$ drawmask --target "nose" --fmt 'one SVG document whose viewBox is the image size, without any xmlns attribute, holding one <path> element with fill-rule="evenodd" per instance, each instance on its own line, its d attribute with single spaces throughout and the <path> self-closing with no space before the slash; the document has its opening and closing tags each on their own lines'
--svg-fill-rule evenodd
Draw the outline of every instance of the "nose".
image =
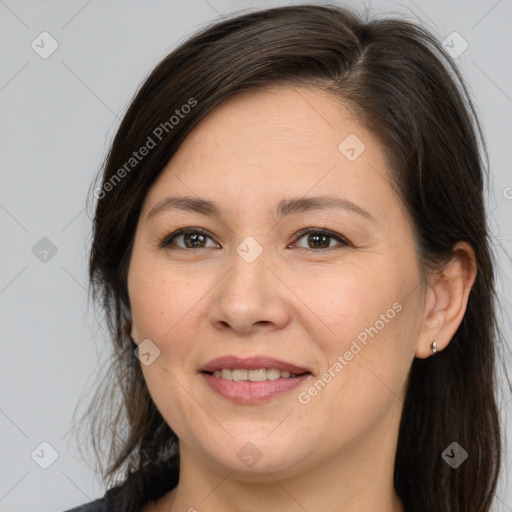
<svg viewBox="0 0 512 512">
<path fill-rule="evenodd" d="M 229 262 L 229 270 L 214 289 L 211 302 L 210 317 L 212 325 L 217 329 L 225 331 L 232 330 L 240 334 L 246 335 L 262 330 L 266 331 L 285 327 L 289 321 L 290 313 L 286 298 L 286 287 L 278 277 L 271 257 L 264 251 L 252 262 L 234 251 Z"/>
</svg>

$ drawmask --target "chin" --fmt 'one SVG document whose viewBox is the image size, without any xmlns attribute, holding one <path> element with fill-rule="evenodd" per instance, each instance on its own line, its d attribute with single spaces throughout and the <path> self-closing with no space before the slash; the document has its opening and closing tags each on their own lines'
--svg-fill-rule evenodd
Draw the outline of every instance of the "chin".
<svg viewBox="0 0 512 512">
<path fill-rule="evenodd" d="M 269 477 L 268 473 L 280 473 L 287 476 L 291 476 L 295 473 L 300 473 L 305 470 L 311 455 L 311 450 L 301 452 L 297 448 L 305 445 L 288 433 L 287 435 L 282 437 L 276 436 L 275 439 L 265 438 L 266 434 L 256 436 L 246 435 L 236 436 L 227 443 L 225 441 L 216 445 L 219 449 L 212 450 L 211 446 L 203 447 L 205 455 L 216 465 L 221 466 L 224 471 L 232 473 L 232 475 L 241 480 L 247 480 L 268 481 Z"/>
</svg>

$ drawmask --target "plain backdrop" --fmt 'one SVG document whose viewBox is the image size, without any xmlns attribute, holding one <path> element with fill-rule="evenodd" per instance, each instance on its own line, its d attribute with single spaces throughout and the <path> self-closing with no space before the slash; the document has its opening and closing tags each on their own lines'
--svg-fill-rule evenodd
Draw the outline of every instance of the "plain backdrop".
<svg viewBox="0 0 512 512">
<path fill-rule="evenodd" d="M 73 411 L 96 381 L 98 369 L 109 355 L 108 338 L 88 302 L 86 274 L 91 225 L 85 199 L 122 115 L 141 80 L 179 41 L 215 18 L 237 10 L 272 7 L 295 2 L 234 0 L 141 1 L 129 0 L 79 0 L 41 1 L 0 0 L 0 224 L 2 236 L 0 259 L 0 327 L 2 338 L 0 365 L 0 512 L 58 512 L 101 496 L 106 491 L 93 470 L 94 459 L 84 460 L 75 449 Z M 442 41 L 450 36 L 459 55 L 456 60 L 468 84 L 485 131 L 493 177 L 487 197 L 499 267 L 500 316 L 506 339 L 510 335 L 512 191 L 511 155 L 512 79 L 510 52 L 512 45 L 512 0 L 405 0 L 397 1 L 366 1 L 344 3 L 377 15 L 394 15 L 422 23 Z M 495 510 L 512 512 L 511 447 L 508 443 Z M 512 397 L 505 389 L 499 396 L 503 422 L 512 409 Z M 507 422 L 508 438 L 512 432 Z"/>
</svg>

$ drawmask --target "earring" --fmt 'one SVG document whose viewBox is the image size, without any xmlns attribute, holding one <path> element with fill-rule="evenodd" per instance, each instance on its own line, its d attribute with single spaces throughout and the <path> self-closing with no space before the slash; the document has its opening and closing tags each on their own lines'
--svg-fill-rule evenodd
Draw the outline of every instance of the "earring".
<svg viewBox="0 0 512 512">
<path fill-rule="evenodd" d="M 435 355 L 437 352 L 437 340 L 433 341 L 432 346 L 431 344 L 432 355 Z"/>
</svg>

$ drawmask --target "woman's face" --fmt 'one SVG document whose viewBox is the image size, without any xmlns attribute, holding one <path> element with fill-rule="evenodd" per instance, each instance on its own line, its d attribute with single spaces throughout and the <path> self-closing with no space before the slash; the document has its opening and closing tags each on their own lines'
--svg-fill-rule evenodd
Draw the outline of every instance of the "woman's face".
<svg viewBox="0 0 512 512">
<path fill-rule="evenodd" d="M 414 357 L 424 314 L 420 270 L 412 232 L 403 207 L 389 183 L 389 169 L 377 140 L 332 96 L 312 88 L 280 86 L 269 90 L 245 92 L 228 100 L 202 121 L 187 138 L 147 193 L 138 223 L 128 279 L 133 321 L 132 337 L 139 346 L 144 375 L 153 401 L 186 450 L 216 466 L 247 476 L 279 471 L 282 475 L 306 470 L 335 457 L 379 459 L 393 454 L 410 365 Z"/>
</svg>

